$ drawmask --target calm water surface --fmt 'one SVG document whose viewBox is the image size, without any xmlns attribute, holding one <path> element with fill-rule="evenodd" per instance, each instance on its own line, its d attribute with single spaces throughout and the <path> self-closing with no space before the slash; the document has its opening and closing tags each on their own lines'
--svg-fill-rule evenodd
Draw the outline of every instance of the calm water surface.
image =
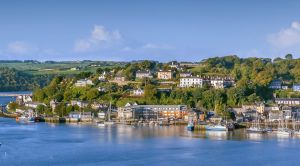
<svg viewBox="0 0 300 166">
<path fill-rule="evenodd" d="M 55 166 L 76 165 L 114 165 L 118 166 L 123 165 L 223 165 L 268 165 L 272 166 L 277 165 L 300 165 L 300 139 L 292 138 L 282 138 L 270 135 L 247 134 L 242 130 L 238 130 L 234 132 L 187 132 L 184 127 L 144 127 L 118 126 L 101 128 L 93 125 L 36 123 L 32 124 L 18 124 L 12 119 L 8 119 L 0 118 L 0 141 L 2 144 L 0 147 L 0 166 L 21 165 L 31 165 L 44 166 L 51 165 Z"/>
</svg>

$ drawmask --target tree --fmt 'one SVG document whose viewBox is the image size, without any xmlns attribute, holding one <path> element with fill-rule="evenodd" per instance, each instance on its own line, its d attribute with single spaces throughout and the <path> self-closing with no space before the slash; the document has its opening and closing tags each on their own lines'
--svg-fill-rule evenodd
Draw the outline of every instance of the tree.
<svg viewBox="0 0 300 166">
<path fill-rule="evenodd" d="M 97 89 L 93 88 L 89 90 L 86 95 L 88 100 L 92 100 L 97 98 L 99 94 L 99 91 Z"/>
<path fill-rule="evenodd" d="M 38 114 L 42 114 L 46 113 L 46 106 L 42 104 L 39 104 L 36 109 L 36 110 Z"/>
<path fill-rule="evenodd" d="M 292 54 L 288 54 L 284 57 L 288 60 L 292 60 L 293 59 L 293 55 Z"/>
<path fill-rule="evenodd" d="M 15 102 L 10 102 L 8 105 L 9 110 L 13 111 L 17 111 L 15 110 L 17 109 L 19 105 Z"/>
<path fill-rule="evenodd" d="M 96 73 L 99 74 L 103 74 L 104 70 L 101 68 L 97 68 Z"/>
</svg>

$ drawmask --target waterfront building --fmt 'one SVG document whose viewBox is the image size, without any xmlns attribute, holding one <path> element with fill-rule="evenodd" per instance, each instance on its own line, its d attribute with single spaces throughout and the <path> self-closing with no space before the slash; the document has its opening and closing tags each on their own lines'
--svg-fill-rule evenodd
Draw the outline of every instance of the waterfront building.
<svg viewBox="0 0 300 166">
<path fill-rule="evenodd" d="M 281 88 L 282 84 L 282 81 L 280 80 L 274 80 L 270 83 L 269 88 L 272 89 L 281 89 L 282 87 Z"/>
<path fill-rule="evenodd" d="M 126 104 L 125 107 L 119 108 L 118 111 L 118 117 L 121 119 L 126 119 L 130 118 L 135 119 L 149 120 L 168 119 L 183 119 L 187 114 L 187 106 L 185 105 L 142 105 L 130 104 Z"/>
<path fill-rule="evenodd" d="M 160 79 L 165 80 L 169 80 L 173 78 L 173 73 L 170 69 L 169 71 L 158 71 L 157 74 L 157 78 Z"/>
<path fill-rule="evenodd" d="M 147 78 L 151 78 L 154 76 L 152 76 L 150 71 L 146 70 L 148 71 L 142 71 L 140 70 L 136 72 L 136 78 L 139 79 Z"/>
<path fill-rule="evenodd" d="M 78 112 L 72 111 L 74 112 L 70 112 L 68 116 L 69 118 L 76 119 L 80 119 L 82 121 L 91 121 L 92 119 L 92 113 L 90 112 Z"/>
<path fill-rule="evenodd" d="M 275 98 L 275 102 L 280 105 L 291 105 L 289 106 L 296 105 L 300 105 L 300 98 Z"/>
<path fill-rule="evenodd" d="M 103 121 L 106 117 L 106 116 L 105 112 L 100 112 L 97 114 L 99 119 L 103 119 Z"/>
<path fill-rule="evenodd" d="M 51 100 L 50 103 L 49 103 L 53 113 L 55 112 L 55 109 L 58 104 L 59 103 L 55 100 Z"/>
<path fill-rule="evenodd" d="M 94 85 L 92 81 L 93 80 L 87 79 L 82 79 L 78 80 L 75 84 L 76 87 L 86 87 L 88 85 Z"/>
<path fill-rule="evenodd" d="M 19 95 L 18 97 L 17 95 L 16 102 L 17 103 L 20 105 L 23 105 L 28 102 L 32 102 L 32 96 L 30 95 Z"/>
<path fill-rule="evenodd" d="M 293 87 L 293 91 L 300 92 L 300 83 L 296 83 L 298 84 L 294 84 Z"/>
</svg>

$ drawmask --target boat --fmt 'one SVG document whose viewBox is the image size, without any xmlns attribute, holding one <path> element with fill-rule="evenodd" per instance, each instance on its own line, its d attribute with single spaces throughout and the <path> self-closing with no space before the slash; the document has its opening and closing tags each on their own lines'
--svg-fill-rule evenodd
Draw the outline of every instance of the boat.
<svg viewBox="0 0 300 166">
<path fill-rule="evenodd" d="M 104 125 L 113 125 L 116 124 L 112 121 L 110 116 L 111 112 L 111 101 L 109 107 L 109 108 L 107 112 L 107 121 L 104 121 Z"/>
<path fill-rule="evenodd" d="M 266 130 L 261 128 L 255 127 L 251 127 L 245 130 L 248 132 L 253 133 L 264 133 L 268 131 Z"/>
<path fill-rule="evenodd" d="M 101 127 L 105 127 L 105 126 L 104 122 L 99 122 L 98 121 L 97 126 Z"/>
<path fill-rule="evenodd" d="M 206 130 L 215 131 L 227 131 L 227 127 L 219 124 L 215 125 L 206 125 L 205 128 Z"/>
<path fill-rule="evenodd" d="M 28 119 L 28 123 L 34 123 L 35 121 L 35 117 L 29 117 Z"/>
<path fill-rule="evenodd" d="M 267 130 L 260 127 L 259 123 L 259 119 L 256 111 L 256 120 L 253 122 L 252 123 L 251 127 L 245 130 L 248 132 L 253 133 L 263 133 L 267 132 Z"/>
<path fill-rule="evenodd" d="M 291 136 L 293 133 L 293 131 L 287 128 L 287 124 L 285 123 L 284 123 L 285 125 L 282 124 L 282 120 L 283 122 L 282 118 L 279 122 L 278 129 L 275 131 L 274 132 L 276 135 L 281 136 Z"/>
<path fill-rule="evenodd" d="M 188 123 L 187 128 L 188 131 L 194 131 L 194 125 L 193 121 L 192 121 Z"/>
</svg>

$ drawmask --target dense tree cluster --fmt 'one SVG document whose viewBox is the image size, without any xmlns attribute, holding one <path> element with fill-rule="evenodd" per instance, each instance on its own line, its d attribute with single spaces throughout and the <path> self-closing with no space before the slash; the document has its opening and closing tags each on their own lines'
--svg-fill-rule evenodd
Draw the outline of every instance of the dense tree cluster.
<svg viewBox="0 0 300 166">
<path fill-rule="evenodd" d="M 0 91 L 19 91 L 32 90 L 38 87 L 47 85 L 49 81 L 54 77 L 50 75 L 44 76 L 46 75 L 33 75 L 27 74 L 21 71 L 17 71 L 16 69 L 13 69 L 5 67 L 1 67 L 0 70 Z"/>
</svg>

